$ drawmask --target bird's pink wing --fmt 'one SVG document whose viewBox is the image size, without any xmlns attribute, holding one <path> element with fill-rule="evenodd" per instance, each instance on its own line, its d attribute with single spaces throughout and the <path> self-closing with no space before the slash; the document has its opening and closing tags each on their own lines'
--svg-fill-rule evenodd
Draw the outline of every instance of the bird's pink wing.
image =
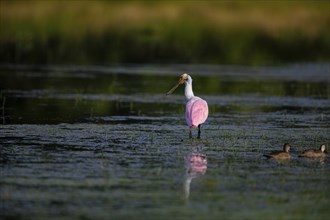
<svg viewBox="0 0 330 220">
<path fill-rule="evenodd" d="M 186 118 L 188 126 L 191 126 L 196 127 L 200 124 L 203 124 L 206 120 L 208 116 L 208 107 L 207 102 L 201 99 L 198 99 L 191 103 L 187 103 L 186 116 Z"/>
</svg>

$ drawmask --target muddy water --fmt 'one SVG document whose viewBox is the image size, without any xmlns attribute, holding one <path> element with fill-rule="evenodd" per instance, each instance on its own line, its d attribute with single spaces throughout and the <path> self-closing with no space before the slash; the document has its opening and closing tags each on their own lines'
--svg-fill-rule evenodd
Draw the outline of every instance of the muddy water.
<svg viewBox="0 0 330 220">
<path fill-rule="evenodd" d="M 0 166 L 1 218 L 29 219 L 238 219 L 329 219 L 330 187 L 330 167 L 328 159 L 303 159 L 296 156 L 306 148 L 318 148 L 321 143 L 330 144 L 330 107 L 329 64 L 305 64 L 266 68 L 257 68 L 189 65 L 157 66 L 122 66 L 118 67 L 82 66 L 0 66 L 1 109 L 0 142 L 1 151 Z M 179 88 L 171 97 L 163 95 L 177 82 L 178 74 L 189 71 L 194 80 L 194 92 L 209 102 L 210 115 L 202 130 L 202 139 L 188 139 L 188 131 L 184 117 L 184 103 L 183 88 Z M 263 154 L 280 149 L 286 141 L 292 144 L 292 159 L 288 161 L 274 161 L 263 158 Z"/>
</svg>

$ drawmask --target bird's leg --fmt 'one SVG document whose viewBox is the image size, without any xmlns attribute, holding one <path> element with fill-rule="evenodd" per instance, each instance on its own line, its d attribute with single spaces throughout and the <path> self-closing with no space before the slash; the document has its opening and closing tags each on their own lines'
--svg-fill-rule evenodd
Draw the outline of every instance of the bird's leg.
<svg viewBox="0 0 330 220">
<path fill-rule="evenodd" d="M 200 139 L 201 130 L 200 129 L 201 125 L 198 125 L 198 137 L 196 138 Z"/>
<path fill-rule="evenodd" d="M 192 139 L 192 127 L 190 127 L 189 130 L 189 138 Z"/>
</svg>

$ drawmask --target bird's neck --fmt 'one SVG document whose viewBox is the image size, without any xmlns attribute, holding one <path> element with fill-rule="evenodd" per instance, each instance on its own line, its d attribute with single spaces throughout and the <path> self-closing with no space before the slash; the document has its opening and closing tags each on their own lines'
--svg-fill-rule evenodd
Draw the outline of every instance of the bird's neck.
<svg viewBox="0 0 330 220">
<path fill-rule="evenodd" d="M 189 81 L 185 82 L 185 95 L 187 100 L 188 100 L 194 97 L 194 94 L 192 88 L 192 83 L 189 79 Z"/>
</svg>

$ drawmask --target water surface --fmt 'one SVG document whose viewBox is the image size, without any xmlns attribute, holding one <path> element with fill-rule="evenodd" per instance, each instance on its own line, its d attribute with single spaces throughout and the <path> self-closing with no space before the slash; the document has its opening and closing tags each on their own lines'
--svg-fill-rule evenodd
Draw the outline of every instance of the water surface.
<svg viewBox="0 0 330 220">
<path fill-rule="evenodd" d="M 298 158 L 298 154 L 306 148 L 318 148 L 321 143 L 330 144 L 330 107 L 329 64 L 305 64 L 279 67 L 253 68 L 233 66 L 174 65 L 164 66 L 148 65 L 108 66 L 32 66 L 2 65 L 0 69 L 1 107 L 2 124 L 0 134 L 1 156 L 0 160 L 1 174 L 0 184 L 1 200 L 1 217 L 25 219 L 178 219 L 264 219 L 266 215 L 268 219 L 328 219 L 330 215 L 328 207 L 330 200 L 330 168 L 328 158 L 315 160 Z M 170 96 L 164 95 L 177 81 L 182 71 L 192 74 L 195 95 L 203 97 L 209 103 L 210 115 L 202 130 L 202 140 L 188 139 L 188 129 L 185 123 L 183 86 Z M 273 150 L 280 150 L 286 141 L 292 144 L 292 159 L 288 161 L 267 161 L 262 155 Z"/>
</svg>

